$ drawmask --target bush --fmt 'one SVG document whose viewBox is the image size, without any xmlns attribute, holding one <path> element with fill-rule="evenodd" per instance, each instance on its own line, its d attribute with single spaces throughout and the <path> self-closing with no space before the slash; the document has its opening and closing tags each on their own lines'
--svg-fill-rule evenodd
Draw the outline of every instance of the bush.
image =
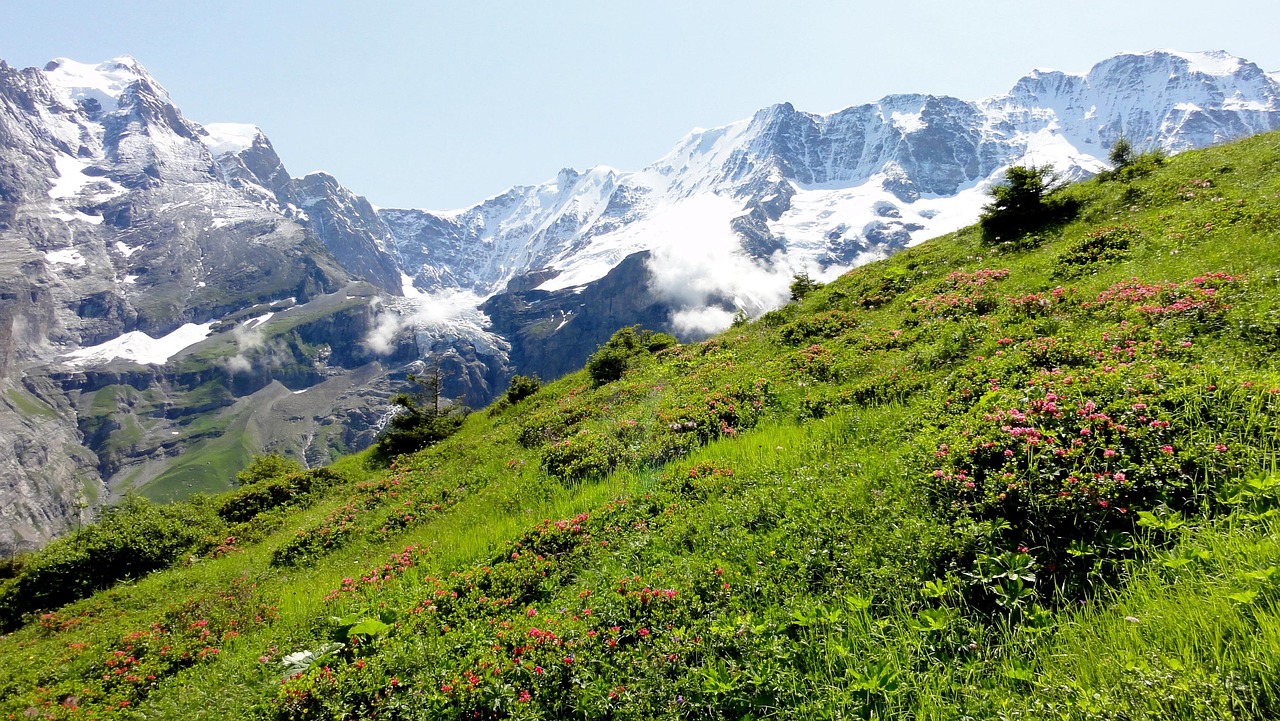
<svg viewBox="0 0 1280 721">
<path fill-rule="evenodd" d="M 305 501 L 316 492 L 326 489 L 346 479 L 325 467 L 253 483 L 221 498 L 217 508 L 218 516 L 231 523 L 247 522 L 264 511 Z"/>
<path fill-rule="evenodd" d="M 504 396 L 509 403 L 514 404 L 536 393 L 541 387 L 541 381 L 536 375 L 532 376 L 514 375 Z"/>
<path fill-rule="evenodd" d="M 578 481 L 607 475 L 624 459 L 625 449 L 617 439 L 606 434 L 592 431 L 583 431 L 563 440 L 547 446 L 543 453 L 542 466 L 546 472 L 566 482 Z"/>
<path fill-rule="evenodd" d="M 0 594 L 0 627 L 11 629 L 19 625 L 24 614 L 38 610 L 54 608 L 90 595 L 127 578 L 136 578 L 166 567 L 188 555 L 206 550 L 205 539 L 211 536 L 221 536 L 226 527 L 209 503 L 180 503 L 158 506 L 131 495 L 119 506 L 109 509 L 99 521 L 51 543 L 30 558 L 19 574 L 8 582 Z"/>
<path fill-rule="evenodd" d="M 627 369 L 631 358 L 643 352 L 652 354 L 676 345 L 678 341 L 669 334 L 645 330 L 638 326 L 630 326 L 620 329 L 587 360 L 586 367 L 594 385 L 598 387 L 620 379 Z"/>
<path fill-rule="evenodd" d="M 238 486 L 248 486 L 266 480 L 279 478 L 300 472 L 304 469 L 300 464 L 292 459 L 287 459 L 277 454 L 257 455 L 247 467 L 238 473 L 235 480 Z"/>
<path fill-rule="evenodd" d="M 991 189 L 992 202 L 984 206 L 979 222 L 984 241 L 989 244 L 1002 243 L 1018 244 L 1023 237 L 1053 222 L 1069 219 L 1074 213 L 1074 205 L 1064 200 L 1051 201 L 1047 198 L 1060 179 L 1050 166 L 1012 166 L 1006 171 L 1004 181 Z"/>
<path fill-rule="evenodd" d="M 1090 272 L 1094 266 L 1122 261 L 1128 257 L 1131 243 L 1140 237 L 1140 231 L 1132 226 L 1113 226 L 1098 229 L 1079 239 L 1070 243 L 1064 252 L 1058 256 L 1054 264 L 1053 275 L 1059 278 L 1073 278 Z"/>
</svg>

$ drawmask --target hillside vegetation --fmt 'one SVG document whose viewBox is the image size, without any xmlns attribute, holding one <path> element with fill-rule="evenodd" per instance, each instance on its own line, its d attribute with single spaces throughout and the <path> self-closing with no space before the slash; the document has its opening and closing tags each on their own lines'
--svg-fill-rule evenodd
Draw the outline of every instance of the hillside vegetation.
<svg viewBox="0 0 1280 721">
<path fill-rule="evenodd" d="M 10 634 L 0 639 L 0 715 L 6 718 L 515 719 L 579 718 L 1268 719 L 1280 717 L 1280 437 L 1280 135 L 1265 135 L 1072 186 L 1053 194 L 1054 222 L 1013 238 L 985 238 L 977 226 L 921 245 L 802 293 L 802 300 L 701 343 L 669 346 L 666 338 L 626 329 L 583 370 L 469 416 L 455 435 L 382 471 L 355 455 L 323 471 L 248 474 L 241 490 L 156 513 L 136 504 L 138 545 L 170 561 L 97 576 L 73 603 L 40 585 L 112 535 L 87 529 L 28 559 L 0 596 Z M 180 552 L 145 537 L 178 521 L 188 528 Z"/>
</svg>

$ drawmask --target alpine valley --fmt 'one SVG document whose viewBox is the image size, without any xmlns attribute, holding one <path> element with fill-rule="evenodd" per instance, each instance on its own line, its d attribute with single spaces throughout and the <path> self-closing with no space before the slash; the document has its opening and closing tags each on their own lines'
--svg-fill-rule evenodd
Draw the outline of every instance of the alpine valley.
<svg viewBox="0 0 1280 721">
<path fill-rule="evenodd" d="M 195 122 L 185 117 L 160 83 L 130 57 L 91 66 L 64 59 L 20 71 L 0 62 L 0 552 L 35 548 L 133 490 L 159 500 L 224 489 L 254 454 L 270 450 L 315 467 L 370 444 L 391 410 L 387 399 L 427 364 L 439 363 L 448 395 L 476 408 L 496 398 L 515 372 L 552 379 L 575 369 L 618 328 L 636 323 L 692 340 L 722 330 L 739 314 L 754 317 L 785 304 L 793 275 L 805 271 L 820 281 L 974 222 L 990 188 L 1012 164 L 1051 165 L 1070 181 L 1107 169 L 1107 150 L 1123 136 L 1140 151 L 1202 148 L 1280 127 L 1280 75 L 1222 52 L 1153 51 L 1107 58 L 1083 74 L 1038 70 L 1016 81 L 1007 94 L 976 101 L 908 93 L 818 116 L 781 103 L 724 127 L 690 132 L 664 157 L 638 171 L 565 169 L 543 185 L 517 187 L 469 207 L 450 211 L 378 208 L 324 172 L 293 178 L 263 133 L 252 125 Z"/>
</svg>

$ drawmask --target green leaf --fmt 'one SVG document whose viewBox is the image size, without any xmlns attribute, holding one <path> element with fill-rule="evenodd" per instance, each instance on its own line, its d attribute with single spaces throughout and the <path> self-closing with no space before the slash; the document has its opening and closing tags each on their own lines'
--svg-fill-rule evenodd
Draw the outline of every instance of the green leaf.
<svg viewBox="0 0 1280 721">
<path fill-rule="evenodd" d="M 374 636 L 381 635 L 391 628 L 390 625 L 376 619 L 366 619 L 351 627 L 348 632 L 349 636 L 361 635 Z"/>
<path fill-rule="evenodd" d="M 1226 594 L 1227 598 L 1241 605 L 1249 605 L 1255 602 L 1258 595 L 1257 591 L 1247 590 Z"/>
</svg>

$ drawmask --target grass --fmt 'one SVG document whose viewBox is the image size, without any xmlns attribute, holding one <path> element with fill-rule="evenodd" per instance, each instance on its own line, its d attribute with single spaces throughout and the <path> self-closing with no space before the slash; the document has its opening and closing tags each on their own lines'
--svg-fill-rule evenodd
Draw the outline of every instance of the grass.
<svg viewBox="0 0 1280 721">
<path fill-rule="evenodd" d="M 128 580 L 62 608 L 28 616 L 0 644 L 0 716 L 164 718 L 585 718 L 1266 719 L 1277 717 L 1280 583 L 1280 366 L 1280 136 L 1273 134 L 1173 158 L 1143 177 L 1082 183 L 1062 192 L 1081 209 L 1076 219 L 994 247 L 969 228 L 850 273 L 794 303 L 709 341 L 655 352 L 632 350 L 622 379 L 597 385 L 583 371 L 547 384 L 529 399 L 471 415 L 456 436 L 382 470 L 368 466 L 368 453 L 345 457 L 331 467 L 346 479 L 320 498 L 289 503 L 215 533 L 165 570 Z M 228 480 L 242 464 L 235 426 L 191 463 L 217 456 Z"/>
<path fill-rule="evenodd" d="M 56 418 L 58 413 L 53 408 L 41 401 L 29 392 L 19 388 L 9 388 L 6 395 L 13 407 L 26 416 L 33 417 Z"/>
</svg>

